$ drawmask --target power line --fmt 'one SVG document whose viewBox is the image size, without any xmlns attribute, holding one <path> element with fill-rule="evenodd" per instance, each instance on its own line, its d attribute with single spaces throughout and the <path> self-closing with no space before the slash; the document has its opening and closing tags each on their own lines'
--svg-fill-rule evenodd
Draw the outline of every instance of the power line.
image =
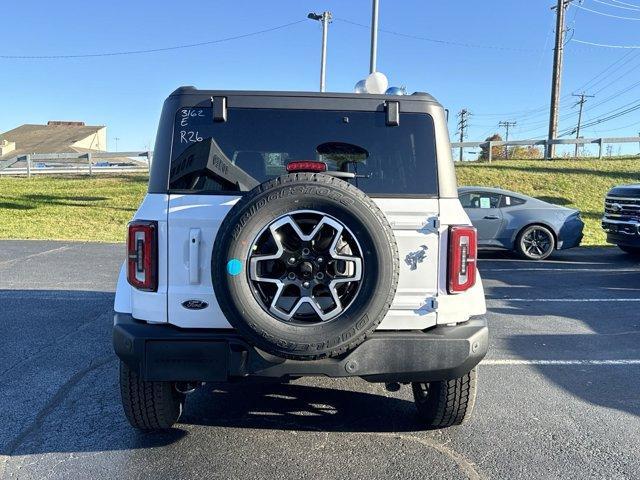
<svg viewBox="0 0 640 480">
<path fill-rule="evenodd" d="M 606 85 L 595 92 L 596 95 L 613 84 L 633 71 L 640 67 L 640 63 L 627 71 L 610 82 L 606 84 Z M 595 86 L 596 84 L 592 85 Z"/>
<path fill-rule="evenodd" d="M 640 80 L 634 83 L 620 90 L 619 90 L 607 97 L 603 100 L 597 103 L 586 109 L 586 111 L 590 111 L 597 107 L 614 99 L 619 97 L 622 94 L 626 93 L 631 90 L 639 86 L 640 86 Z"/>
<path fill-rule="evenodd" d="M 613 2 L 619 4 L 625 5 L 632 6 L 640 8 L 640 5 L 632 3 L 623 2 L 618 0 L 610 0 Z"/>
<path fill-rule="evenodd" d="M 623 126 L 611 129 L 599 130 L 601 132 L 606 132 L 617 131 L 625 129 L 640 124 L 640 121 L 638 121 Z"/>
<path fill-rule="evenodd" d="M 524 130 L 518 128 L 518 132 L 522 133 L 525 132 L 536 131 L 548 126 L 548 120 L 533 120 L 535 117 L 540 118 L 546 113 L 542 112 L 541 113 L 533 114 L 520 117 L 521 116 L 516 116 L 518 120 L 518 127 L 526 127 Z M 601 101 L 596 103 L 589 107 L 585 107 L 585 112 L 592 111 L 598 107 L 611 101 L 632 90 L 640 86 L 640 81 L 637 81 L 617 91 L 606 97 Z M 559 115 L 559 120 L 563 122 L 575 115 L 571 112 L 567 112 Z M 624 74 L 600 89 L 595 93 L 599 93 L 608 87 L 623 76 L 629 73 L 629 71 Z M 568 94 L 560 100 L 571 98 L 571 94 Z M 534 121 L 523 121 L 521 120 L 531 119 Z M 597 82 L 593 85 L 596 85 L 601 82 Z M 483 114 L 486 115 L 494 115 L 492 114 Z M 606 76 L 603 80 L 607 78 Z"/>
<path fill-rule="evenodd" d="M 548 50 L 547 51 L 549 40 L 553 32 L 554 24 L 555 23 L 553 19 L 552 18 L 551 23 L 546 36 L 544 46 L 541 52 L 539 57 L 537 66 L 537 70 L 540 71 L 545 54 Z M 575 21 L 575 16 L 574 18 L 574 23 Z"/>
<path fill-rule="evenodd" d="M 587 41 L 581 40 L 572 37 L 571 42 L 573 42 L 593 46 L 605 48 L 626 49 L 640 49 L 640 45 L 625 45 L 609 44 L 605 44 Z"/>
<path fill-rule="evenodd" d="M 625 65 L 630 61 L 629 57 L 635 54 L 637 58 L 640 54 L 633 51 L 629 51 L 624 53 L 621 57 L 609 65 L 603 70 L 588 81 L 575 90 L 582 90 L 586 88 L 590 88 L 590 84 L 603 75 L 617 64 L 624 62 L 612 71 L 617 71 Z M 626 59 L 628 61 L 622 62 Z M 596 84 L 601 82 L 599 80 Z"/>
<path fill-rule="evenodd" d="M 545 110 L 548 108 L 548 104 L 544 106 L 538 107 L 530 109 L 515 111 L 510 112 L 492 113 L 479 113 L 473 115 L 480 116 L 488 116 L 492 117 L 499 116 L 514 116 L 520 114 L 526 115 L 531 112 L 537 112 L 541 110 Z"/>
<path fill-rule="evenodd" d="M 640 18 L 636 17 L 629 17 L 611 14 L 606 13 L 591 9 L 583 6 L 579 4 L 573 4 L 574 7 L 600 15 L 612 18 L 628 20 L 640 21 Z"/>
<path fill-rule="evenodd" d="M 597 123 L 601 123 L 624 115 L 634 110 L 636 99 L 631 102 L 606 112 L 597 117 L 595 117 L 594 122 L 589 121 L 586 126 L 589 126 Z M 589 108 L 584 109 L 585 112 L 593 110 L 599 106 L 627 91 L 640 85 L 640 82 L 636 82 L 622 90 L 617 92 L 606 98 L 602 101 L 595 104 Z M 523 123 L 518 125 L 527 125 L 531 127 L 524 130 L 519 130 L 520 133 L 537 131 L 545 128 L 546 122 L 533 122 L 531 123 Z M 576 127 L 564 129 L 557 137 L 560 137 L 572 134 L 576 132 Z M 572 116 L 571 111 L 560 116 L 560 119 L 565 120 Z M 619 111 L 629 107 L 631 106 L 632 110 L 626 111 Z"/>
<path fill-rule="evenodd" d="M 608 78 L 611 73 L 618 71 L 626 65 L 635 59 L 640 58 L 640 52 L 629 51 L 623 54 L 620 58 L 613 62 L 589 80 L 573 91 L 579 91 L 587 88 L 591 88 L 596 86 Z M 536 121 L 532 122 L 522 122 L 522 120 L 530 119 L 546 115 L 546 111 L 549 107 L 549 103 L 540 107 L 517 111 L 497 113 L 477 113 L 476 116 L 493 117 L 507 116 L 516 117 L 520 120 L 522 126 L 542 124 L 548 123 Z M 561 101 L 571 97 L 567 93 L 560 98 Z M 611 70 L 610 74 L 600 79 L 608 70 Z M 566 117 L 571 115 L 561 114 L 560 118 Z M 601 102 L 593 106 L 599 105 L 605 102 Z M 635 56 L 632 58 L 628 57 Z"/>
<path fill-rule="evenodd" d="M 490 45 L 475 44 L 471 43 L 451 41 L 426 37 L 389 30 L 379 28 L 378 31 L 384 33 L 401 37 L 409 38 L 428 42 L 469 48 L 490 49 L 506 51 L 527 52 L 538 52 L 541 50 L 527 49 Z M 370 26 L 342 18 L 335 18 L 336 21 L 368 29 L 370 29 Z"/>
<path fill-rule="evenodd" d="M 618 5 L 601 0 L 591 0 L 594 2 L 609 6 L 610 7 L 634 11 L 640 11 L 640 7 L 633 7 Z"/>
<path fill-rule="evenodd" d="M 631 101 L 630 103 L 622 106 L 610 111 L 605 113 L 601 116 L 594 119 L 584 124 L 582 128 L 587 128 L 628 114 L 635 111 L 640 109 L 640 102 L 635 104 Z M 559 135 L 560 137 L 574 133 L 574 129 L 568 129 Z M 626 110 L 617 111 L 624 108 Z"/>
<path fill-rule="evenodd" d="M 196 43 L 149 49 L 95 53 L 81 54 L 37 55 L 0 55 L 0 59 L 62 59 L 102 57 L 131 55 L 161 52 L 202 46 L 221 43 L 263 34 L 293 26 L 307 21 L 306 19 L 280 25 L 266 29 L 229 37 Z"/>
</svg>

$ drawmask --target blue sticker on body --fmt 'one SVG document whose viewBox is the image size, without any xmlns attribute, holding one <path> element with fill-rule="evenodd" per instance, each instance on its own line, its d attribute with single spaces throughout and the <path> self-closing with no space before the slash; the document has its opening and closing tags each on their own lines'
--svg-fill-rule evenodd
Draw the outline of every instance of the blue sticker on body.
<svg viewBox="0 0 640 480">
<path fill-rule="evenodd" d="M 242 269 L 242 264 L 240 260 L 234 258 L 234 259 L 229 260 L 227 264 L 227 271 L 230 275 L 234 276 L 239 275 Z"/>
</svg>

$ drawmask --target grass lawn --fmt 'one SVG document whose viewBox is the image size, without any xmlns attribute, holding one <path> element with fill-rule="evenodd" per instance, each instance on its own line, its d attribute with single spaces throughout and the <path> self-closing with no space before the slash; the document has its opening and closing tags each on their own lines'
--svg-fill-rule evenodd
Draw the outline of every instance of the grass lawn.
<svg viewBox="0 0 640 480">
<path fill-rule="evenodd" d="M 147 185 L 147 175 L 121 175 L 117 176 L 71 177 L 0 178 L 0 239 L 52 239 L 120 242 L 125 240 L 125 226 L 143 198 Z M 640 183 L 640 157 L 626 159 L 580 160 L 558 160 L 550 162 L 539 160 L 503 160 L 492 163 L 464 163 L 456 166 L 459 185 L 478 185 L 500 187 L 533 196 L 554 203 L 579 209 L 586 224 L 583 245 L 605 245 L 605 236 L 600 227 L 604 196 L 611 186 L 627 183 Z"/>
<path fill-rule="evenodd" d="M 148 179 L 147 175 L 133 175 L 103 176 L 94 176 L 55 177 L 41 176 L 29 178 L 21 177 L 0 177 L 0 239 L 48 239 L 117 242 L 125 241 L 125 227 L 140 203 L 146 191 Z"/>
<path fill-rule="evenodd" d="M 503 160 L 490 163 L 468 163 L 456 165 L 458 185 L 475 185 L 497 187 L 523 193 L 549 202 L 574 208 L 580 210 L 585 226 L 583 245 L 606 245 L 605 236 L 600 226 L 600 219 L 602 215 L 604 198 L 608 190 L 615 185 L 634 183 L 640 183 L 640 157 L 617 159 L 590 159 L 545 161 L 541 160 Z"/>
</svg>

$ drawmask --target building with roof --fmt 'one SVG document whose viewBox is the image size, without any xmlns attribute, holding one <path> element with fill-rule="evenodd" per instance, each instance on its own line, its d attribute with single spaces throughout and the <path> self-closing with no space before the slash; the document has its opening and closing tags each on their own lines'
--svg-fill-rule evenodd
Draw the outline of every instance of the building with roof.
<svg viewBox="0 0 640 480">
<path fill-rule="evenodd" d="M 46 125 L 26 124 L 0 134 L 0 161 L 28 154 L 39 153 L 82 153 L 106 151 L 107 143 L 106 126 L 87 126 L 84 122 L 70 121 L 49 121 Z"/>
</svg>

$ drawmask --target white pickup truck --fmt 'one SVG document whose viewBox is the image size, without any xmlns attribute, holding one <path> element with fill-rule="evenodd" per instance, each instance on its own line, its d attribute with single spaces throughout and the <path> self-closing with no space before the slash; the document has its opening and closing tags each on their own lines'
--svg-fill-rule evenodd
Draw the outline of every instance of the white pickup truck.
<svg viewBox="0 0 640 480">
<path fill-rule="evenodd" d="M 120 382 L 125 414 L 133 426 L 145 430 L 168 429 L 179 419 L 187 394 L 204 383 L 271 378 L 275 381 L 288 381 L 302 376 L 359 377 L 371 382 L 384 382 L 392 390 L 411 383 L 420 419 L 431 428 L 460 424 L 471 415 L 476 393 L 477 365 L 487 352 L 488 336 L 485 314 L 484 292 L 476 264 L 476 232 L 460 204 L 443 107 L 429 94 L 395 95 L 200 90 L 181 86 L 166 99 L 161 117 L 147 194 L 128 226 L 128 251 L 117 286 L 115 302 L 114 349 L 121 361 Z"/>
</svg>

